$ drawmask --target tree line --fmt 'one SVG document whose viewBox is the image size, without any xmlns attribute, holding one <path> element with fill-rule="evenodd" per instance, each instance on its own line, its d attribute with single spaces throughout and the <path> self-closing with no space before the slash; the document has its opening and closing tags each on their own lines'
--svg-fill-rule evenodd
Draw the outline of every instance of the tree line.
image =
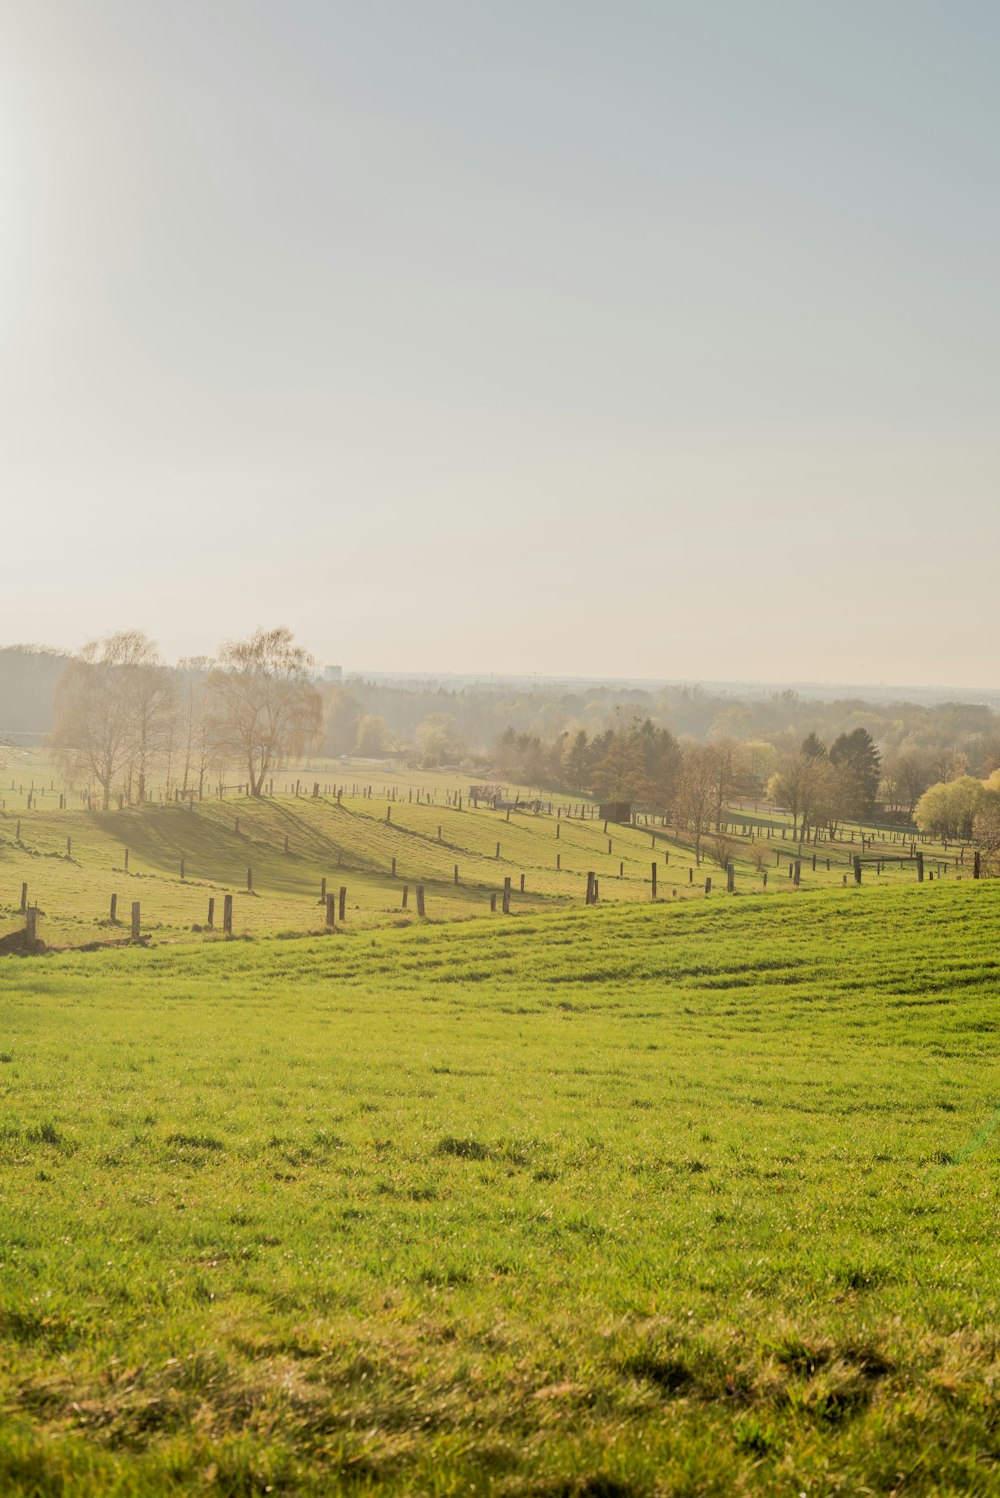
<svg viewBox="0 0 1000 1498">
<path fill-rule="evenodd" d="M 252 795 L 261 796 L 267 778 L 286 758 L 299 756 L 321 737 L 322 701 L 311 674 L 312 659 L 285 628 L 257 631 L 246 640 L 225 642 L 214 660 L 200 657 L 183 660 L 175 669 L 165 665 L 154 643 L 139 631 L 123 631 L 87 644 L 65 667 L 55 686 L 55 723 L 49 743 L 71 781 L 81 776 L 99 787 L 103 809 L 108 809 L 114 796 L 127 803 L 146 801 L 154 773 L 182 796 L 204 794 L 207 783 L 236 764 Z"/>
</svg>

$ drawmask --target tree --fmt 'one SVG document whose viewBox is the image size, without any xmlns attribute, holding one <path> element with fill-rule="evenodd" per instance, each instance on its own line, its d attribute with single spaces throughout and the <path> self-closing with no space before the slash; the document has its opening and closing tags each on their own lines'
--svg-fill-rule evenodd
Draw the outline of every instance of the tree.
<svg viewBox="0 0 1000 1498">
<path fill-rule="evenodd" d="M 932 780 L 929 758 L 925 753 L 909 750 L 888 756 L 883 763 L 882 793 L 889 808 L 912 819 L 917 802 Z"/>
<path fill-rule="evenodd" d="M 734 768 L 734 787 L 739 794 L 752 800 L 755 813 L 759 801 L 765 791 L 769 778 L 776 772 L 779 756 L 773 745 L 765 741 L 750 741 L 737 746 Z"/>
<path fill-rule="evenodd" d="M 135 779 L 140 797 L 145 798 L 147 775 L 155 755 L 163 748 L 171 729 L 173 709 L 173 686 L 152 642 L 139 631 L 123 631 L 89 643 L 68 663 L 55 688 L 56 722 L 50 742 L 59 761 L 69 774 L 87 772 L 101 788 L 103 810 L 109 808 L 112 792 L 128 790 Z"/>
<path fill-rule="evenodd" d="M 266 631 L 258 629 L 248 640 L 224 643 L 206 682 L 207 712 L 211 741 L 219 753 L 246 766 L 250 795 L 261 796 L 268 773 L 289 758 L 299 757 L 319 735 L 321 724 L 321 697 L 311 678 L 312 657 L 295 642 L 289 629 L 282 627 Z"/>
<path fill-rule="evenodd" d="M 972 836 L 974 819 L 982 807 L 987 790 L 983 782 L 969 776 L 962 776 L 957 779 L 932 785 L 921 796 L 915 809 L 915 819 L 921 831 L 945 838 L 968 838 Z"/>
<path fill-rule="evenodd" d="M 801 753 L 810 759 L 825 759 L 828 753 L 827 747 L 815 732 L 810 732 L 803 741 L 801 747 Z"/>
<path fill-rule="evenodd" d="M 363 711 L 349 688 L 337 686 L 327 689 L 325 700 L 324 733 L 324 752 L 333 755 L 347 755 L 353 752 L 357 738 L 358 724 Z"/>
<path fill-rule="evenodd" d="M 866 729 L 859 727 L 848 733 L 841 734 L 830 747 L 829 760 L 841 773 L 841 783 L 845 804 L 841 814 L 860 818 L 871 816 L 878 793 L 881 777 L 881 758 L 873 739 Z"/>
<path fill-rule="evenodd" d="M 696 863 L 700 865 L 702 840 L 711 825 L 715 807 L 718 770 L 716 758 L 710 746 L 693 744 L 683 750 L 674 804 L 676 825 L 691 834 Z"/>
<path fill-rule="evenodd" d="M 418 725 L 415 735 L 415 742 L 425 767 L 429 768 L 456 758 L 460 751 L 457 720 L 450 713 L 435 713 L 429 715 Z"/>
<path fill-rule="evenodd" d="M 149 772 L 162 757 L 168 756 L 175 726 L 176 693 L 173 675 L 162 662 L 155 647 L 141 635 L 133 638 L 131 659 L 123 667 L 126 674 L 125 687 L 128 706 L 130 747 L 128 770 L 128 800 L 132 800 L 132 785 L 134 776 L 136 798 L 141 805 L 146 801 Z"/>
<path fill-rule="evenodd" d="M 586 730 L 581 728 L 574 733 L 568 736 L 560 757 L 562 776 L 568 789 L 579 792 L 590 791 L 593 765 L 590 747 Z"/>
<path fill-rule="evenodd" d="M 213 757 L 206 711 L 206 682 L 213 661 L 204 656 L 182 658 L 178 663 L 179 693 L 179 721 L 183 747 L 183 770 L 181 780 L 181 794 L 185 796 L 196 778 L 199 801 L 203 797 L 205 778 L 213 762 Z"/>
<path fill-rule="evenodd" d="M 989 777 L 984 787 L 979 809 L 975 814 L 973 820 L 972 835 L 982 855 L 983 872 L 994 877 L 1000 874 L 1000 770 L 996 770 Z"/>
<path fill-rule="evenodd" d="M 388 725 L 383 717 L 368 712 L 359 719 L 355 743 L 355 751 L 360 757 L 375 758 L 383 756 L 391 746 L 391 738 Z"/>
</svg>

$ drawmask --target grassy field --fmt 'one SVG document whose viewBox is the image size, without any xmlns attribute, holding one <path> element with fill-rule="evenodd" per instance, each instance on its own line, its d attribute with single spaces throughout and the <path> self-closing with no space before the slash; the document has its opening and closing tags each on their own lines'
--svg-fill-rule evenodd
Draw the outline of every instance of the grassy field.
<svg viewBox="0 0 1000 1498">
<path fill-rule="evenodd" d="M 320 883 L 336 894 L 344 886 L 347 927 L 386 927 L 414 921 L 416 884 L 424 887 L 427 920 L 440 921 L 482 915 L 511 879 L 513 914 L 583 904 L 588 870 L 599 879 L 601 902 L 647 902 L 652 896 L 652 862 L 657 862 L 657 897 L 665 901 L 704 900 L 706 876 L 713 880 L 713 898 L 726 889 L 714 836 L 706 837 L 699 865 L 690 844 L 652 819 L 637 826 L 604 826 L 589 804 L 554 798 L 551 813 L 470 806 L 467 782 L 439 772 L 415 775 L 365 764 L 315 763 L 275 782 L 275 796 L 256 801 L 235 794 L 182 806 L 169 802 L 105 812 L 84 810 L 43 758 L 26 754 L 24 763 L 8 767 L 0 801 L 0 939 L 23 928 L 22 887 L 39 911 L 39 937 L 53 948 L 126 940 L 133 900 L 141 905 L 142 932 L 156 943 L 219 937 L 223 898 L 233 894 L 235 935 L 257 937 L 321 932 L 326 922 Z M 735 832 L 725 840 L 739 896 L 765 889 L 769 896 L 790 892 L 791 861 L 797 850 L 787 818 L 779 811 L 735 808 L 725 813 Z M 865 830 L 852 825 L 837 843 L 822 842 L 802 849 L 801 891 L 843 887 Z M 867 857 L 887 856 L 885 865 L 866 864 L 863 887 L 914 883 L 914 864 L 893 862 L 908 848 L 899 835 L 867 829 Z M 923 842 L 928 872 L 952 880 L 969 873 L 961 850 Z M 209 900 L 214 900 L 214 932 L 207 931 Z M 111 896 L 117 896 L 117 925 L 110 923 Z"/>
<path fill-rule="evenodd" d="M 523 912 L 518 919 L 350 931 L 339 938 L 160 947 L 0 959 L 0 1491 L 13 1494 L 302 1493 L 476 1494 L 632 1498 L 656 1494 L 1000 1494 L 997 1003 L 1000 884 L 964 882 L 895 888 Z"/>
</svg>

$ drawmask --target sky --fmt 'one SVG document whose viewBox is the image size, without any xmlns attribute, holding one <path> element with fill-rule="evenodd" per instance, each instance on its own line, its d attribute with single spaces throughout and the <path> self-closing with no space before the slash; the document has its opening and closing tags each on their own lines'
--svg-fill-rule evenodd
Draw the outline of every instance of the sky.
<svg viewBox="0 0 1000 1498">
<path fill-rule="evenodd" d="M 120 627 L 144 628 L 171 660 L 282 623 L 321 660 L 356 669 L 1000 686 L 993 622 L 1000 580 L 1000 89 L 1000 6 L 984 0 L 194 0 L 0 0 L 0 644 L 34 641 L 70 648 Z"/>
</svg>

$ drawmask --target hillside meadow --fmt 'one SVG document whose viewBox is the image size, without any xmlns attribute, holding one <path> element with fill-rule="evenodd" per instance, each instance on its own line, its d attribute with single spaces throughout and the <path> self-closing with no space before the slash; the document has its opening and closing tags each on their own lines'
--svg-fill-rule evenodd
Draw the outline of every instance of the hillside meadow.
<svg viewBox="0 0 1000 1498">
<path fill-rule="evenodd" d="M 999 885 L 965 882 L 563 909 L 293 939 L 159 946 L 0 959 L 0 1491 L 13 1494 L 302 1493 L 475 1494 L 636 1498 L 661 1494 L 1000 1493 L 997 1014 Z"/>
</svg>

